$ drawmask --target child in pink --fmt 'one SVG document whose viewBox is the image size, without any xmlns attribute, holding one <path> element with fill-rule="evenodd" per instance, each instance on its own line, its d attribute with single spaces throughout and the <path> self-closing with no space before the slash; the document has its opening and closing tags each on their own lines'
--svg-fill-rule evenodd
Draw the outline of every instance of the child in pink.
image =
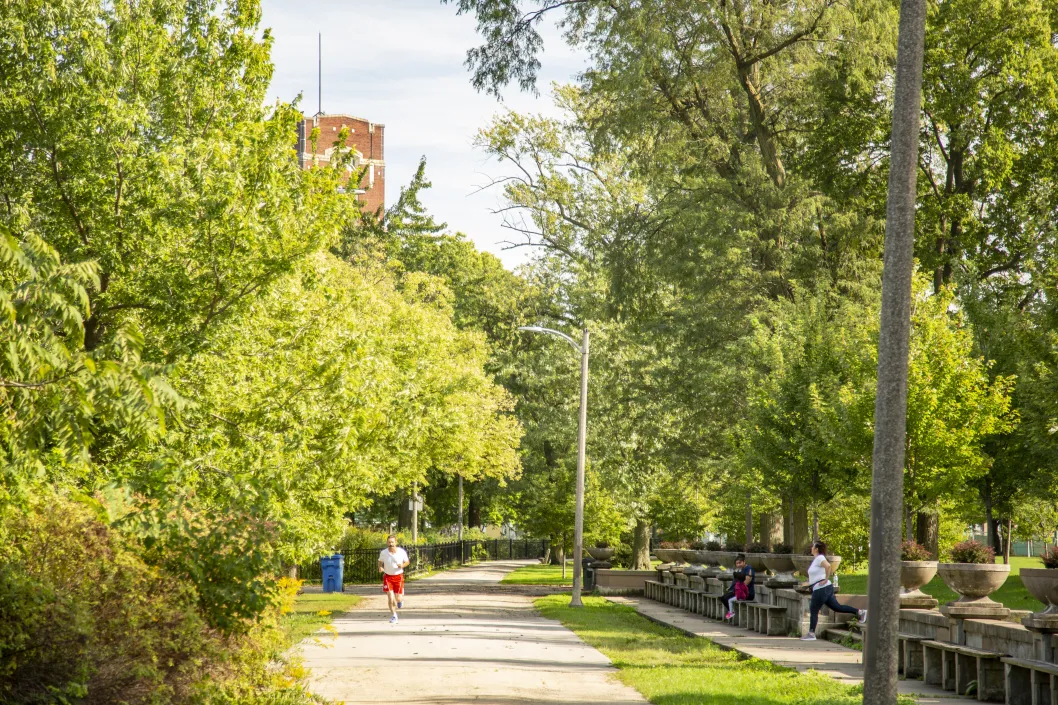
<svg viewBox="0 0 1058 705">
<path fill-rule="evenodd" d="M 734 584 L 735 598 L 738 601 L 749 601 L 749 586 L 744 581 L 740 580 Z"/>
</svg>

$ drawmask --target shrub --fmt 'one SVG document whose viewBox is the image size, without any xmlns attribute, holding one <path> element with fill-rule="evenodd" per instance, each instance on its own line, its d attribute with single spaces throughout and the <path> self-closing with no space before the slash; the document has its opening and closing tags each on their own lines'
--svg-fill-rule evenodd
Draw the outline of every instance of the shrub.
<svg viewBox="0 0 1058 705">
<path fill-rule="evenodd" d="M 691 548 L 695 550 L 706 550 L 706 543 L 699 540 L 691 542 Z"/>
<path fill-rule="evenodd" d="M 978 564 L 987 564 L 994 563 L 995 553 L 993 549 L 975 540 L 968 540 L 957 544 L 950 549 L 950 555 L 951 561 L 955 563 Z"/>
<path fill-rule="evenodd" d="M 660 541 L 657 547 L 663 549 L 675 549 L 679 548 L 678 542 L 670 541 Z"/>
<path fill-rule="evenodd" d="M 748 553 L 770 553 L 770 548 L 767 544 L 756 542 L 755 543 L 751 543 L 747 549 Z"/>
<path fill-rule="evenodd" d="M 594 545 L 595 548 L 606 549 L 611 547 L 608 541 L 596 541 Z"/>
<path fill-rule="evenodd" d="M 725 545 L 723 550 L 727 552 L 736 552 L 736 553 L 744 551 L 744 544 L 740 543 L 735 543 L 729 542 L 725 544 Z"/>
<path fill-rule="evenodd" d="M 791 555 L 793 552 L 793 547 L 789 544 L 783 543 L 775 544 L 772 548 L 772 553 L 776 554 L 785 555 Z"/>
<path fill-rule="evenodd" d="M 1050 546 L 1045 548 L 1040 557 L 1044 565 L 1048 569 L 1058 569 L 1058 546 Z"/>
<path fill-rule="evenodd" d="M 614 554 L 611 560 L 614 567 L 623 568 L 631 568 L 633 561 L 632 545 L 625 543 L 621 543 L 616 545 Z"/>
<path fill-rule="evenodd" d="M 711 551 L 722 551 L 722 546 L 720 542 L 713 540 L 706 542 L 704 550 Z"/>
<path fill-rule="evenodd" d="M 913 540 L 908 540 L 901 543 L 901 560 L 906 561 L 929 561 L 934 559 L 929 550 L 920 544 Z"/>
</svg>

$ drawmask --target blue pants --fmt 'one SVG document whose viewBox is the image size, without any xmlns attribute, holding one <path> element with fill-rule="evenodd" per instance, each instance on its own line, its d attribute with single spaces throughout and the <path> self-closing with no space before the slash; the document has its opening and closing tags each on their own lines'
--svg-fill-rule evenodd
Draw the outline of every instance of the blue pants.
<svg viewBox="0 0 1058 705">
<path fill-rule="evenodd" d="M 844 613 L 858 614 L 859 610 L 853 607 L 840 604 L 834 596 L 834 587 L 830 585 L 819 589 L 813 590 L 810 605 L 810 631 L 814 632 L 816 628 L 820 610 L 825 606 L 835 612 Z"/>
</svg>

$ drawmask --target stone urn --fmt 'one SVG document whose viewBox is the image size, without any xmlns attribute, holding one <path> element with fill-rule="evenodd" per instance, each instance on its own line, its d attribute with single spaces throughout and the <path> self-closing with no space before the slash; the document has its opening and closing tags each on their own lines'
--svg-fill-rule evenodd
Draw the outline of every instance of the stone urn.
<svg viewBox="0 0 1058 705">
<path fill-rule="evenodd" d="M 950 589 L 960 595 L 959 599 L 942 607 L 941 610 L 946 616 L 960 618 L 995 619 L 1004 620 L 1009 614 L 1009 609 L 987 597 L 1006 582 L 1011 566 L 1006 564 L 939 563 L 938 572 L 945 583 Z"/>
<path fill-rule="evenodd" d="M 770 554 L 758 553 L 746 553 L 746 559 L 747 563 L 756 573 L 766 573 L 767 569 L 765 562 L 765 557 Z"/>
<path fill-rule="evenodd" d="M 800 554 L 793 554 L 791 557 L 798 573 L 807 578 L 807 572 L 815 556 Z M 826 556 L 827 560 L 835 571 L 843 558 L 836 556 Z"/>
<path fill-rule="evenodd" d="M 703 564 L 707 567 L 701 574 L 705 577 L 716 577 L 722 570 L 719 559 L 719 551 L 713 551 L 705 550 L 697 552 L 701 555 Z"/>
<path fill-rule="evenodd" d="M 677 563 L 680 559 L 680 549 L 675 549 L 657 548 L 654 552 L 658 559 L 665 563 Z"/>
<path fill-rule="evenodd" d="M 938 561 L 901 561 L 901 572 L 900 579 L 902 590 L 900 597 L 900 609 L 935 609 L 939 603 L 936 599 L 922 592 L 920 588 L 930 582 L 937 573 Z"/>
<path fill-rule="evenodd" d="M 598 561 L 609 561 L 614 554 L 615 550 L 614 548 L 593 547 L 587 547 L 586 550 L 589 555 L 594 559 Z"/>
<path fill-rule="evenodd" d="M 1025 627 L 1033 631 L 1050 634 L 1058 633 L 1058 569 L 1023 568 L 1020 572 L 1021 580 L 1025 587 L 1034 597 L 1045 605 L 1045 609 L 1025 617 L 1021 622 Z"/>
<path fill-rule="evenodd" d="M 691 564 L 695 564 L 697 556 L 698 551 L 691 549 L 680 549 L 680 558 L 684 563 Z"/>
<path fill-rule="evenodd" d="M 789 588 L 794 586 L 799 582 L 793 574 L 795 567 L 792 554 L 776 554 L 764 554 L 764 562 L 767 568 L 776 574 L 765 583 L 768 587 L 777 588 Z"/>
<path fill-rule="evenodd" d="M 730 580 L 732 579 L 734 565 L 737 554 L 733 552 L 721 551 L 716 554 L 718 560 L 723 569 L 718 576 L 718 577 Z"/>
</svg>

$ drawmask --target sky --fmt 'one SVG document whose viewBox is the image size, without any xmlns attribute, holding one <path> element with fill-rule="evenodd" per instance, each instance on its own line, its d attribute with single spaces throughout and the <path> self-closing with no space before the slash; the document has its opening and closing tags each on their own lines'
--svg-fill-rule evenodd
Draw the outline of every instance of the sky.
<svg viewBox="0 0 1058 705">
<path fill-rule="evenodd" d="M 440 4 L 440 0 L 315 0 L 263 0 L 263 27 L 270 28 L 274 38 L 272 57 L 276 69 L 267 99 L 290 101 L 302 94 L 301 108 L 311 115 L 317 110 L 317 33 L 322 33 L 322 111 L 351 114 L 386 126 L 386 201 L 391 204 L 413 175 L 421 156 L 427 158 L 427 176 L 434 186 L 421 197 L 428 210 L 451 230 L 463 232 L 481 249 L 497 255 L 509 269 L 523 263 L 530 255 L 528 248 L 505 249 L 503 241 L 511 238 L 501 227 L 502 218 L 492 211 L 499 207 L 501 194 L 494 188 L 479 190 L 508 171 L 472 145 L 476 132 L 505 110 L 557 115 L 551 97 L 551 82 L 568 83 L 585 63 L 565 45 L 554 26 L 542 28 L 545 44 L 537 98 L 512 86 L 505 91 L 503 102 L 474 90 L 464 62 L 467 49 L 480 44 L 474 16 L 457 16 L 454 6 Z"/>
</svg>

